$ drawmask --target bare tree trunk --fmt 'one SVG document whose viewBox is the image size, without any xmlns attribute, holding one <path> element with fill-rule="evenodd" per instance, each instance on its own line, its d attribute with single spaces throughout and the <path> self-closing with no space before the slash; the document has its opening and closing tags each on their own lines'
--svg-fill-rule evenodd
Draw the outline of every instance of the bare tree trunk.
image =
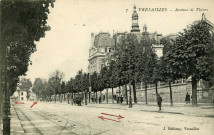
<svg viewBox="0 0 214 135">
<path fill-rule="evenodd" d="M 172 93 L 171 85 L 171 81 L 169 81 L 169 85 L 170 93 L 170 100 L 171 106 L 173 106 Z"/>
<path fill-rule="evenodd" d="M 47 103 L 47 95 L 45 95 L 45 99 Z"/>
<path fill-rule="evenodd" d="M 60 94 L 60 101 L 62 104 L 63 98 L 63 94 Z"/>
<path fill-rule="evenodd" d="M 56 102 L 56 92 L 55 94 L 55 104 Z"/>
<path fill-rule="evenodd" d="M 73 93 L 72 91 L 71 100 L 72 104 L 70 105 L 73 105 Z"/>
<path fill-rule="evenodd" d="M 192 105 L 193 107 L 197 106 L 197 81 L 195 77 L 193 75 L 192 78 Z"/>
<path fill-rule="evenodd" d="M 108 87 L 106 90 L 106 99 L 108 105 Z"/>
<path fill-rule="evenodd" d="M 49 96 L 49 100 L 51 103 L 51 93 Z"/>
<path fill-rule="evenodd" d="M 147 83 L 145 81 L 145 99 L 146 105 L 148 105 L 147 96 Z"/>
<path fill-rule="evenodd" d="M 131 87 L 131 83 L 129 83 L 129 108 L 132 108 L 132 100 Z"/>
<path fill-rule="evenodd" d="M 156 100 L 157 102 L 158 93 L 157 86 L 157 82 L 155 82 L 155 86 L 156 94 Z"/>
<path fill-rule="evenodd" d="M 87 105 L 87 92 L 85 90 L 85 105 Z"/>
<path fill-rule="evenodd" d="M 127 89 L 127 85 L 125 83 L 125 88 L 126 100 L 127 106 L 128 104 L 128 96 Z"/>
<path fill-rule="evenodd" d="M 121 89 L 119 85 L 119 98 L 118 96 L 119 100 L 119 103 L 121 103 L 120 99 L 121 100 L 120 98 L 121 94 Z"/>
<path fill-rule="evenodd" d="M 89 92 L 89 102 L 90 104 L 90 99 L 91 95 L 90 97 L 91 92 Z"/>
<path fill-rule="evenodd" d="M 136 89 L 136 85 L 134 80 L 133 85 L 133 89 L 134 99 L 134 103 L 138 103 L 137 102 Z"/>
<path fill-rule="evenodd" d="M 70 104 L 69 100 L 70 96 L 70 92 L 69 94 L 68 92 L 67 97 L 68 104 Z"/>
<path fill-rule="evenodd" d="M 98 103 L 97 98 L 97 90 L 96 93 L 96 103 Z"/>
<path fill-rule="evenodd" d="M 114 103 L 114 97 L 113 90 L 113 86 L 112 88 L 112 103 Z"/>
<path fill-rule="evenodd" d="M 61 101 L 61 94 L 58 94 L 58 99 L 60 103 Z"/>
</svg>

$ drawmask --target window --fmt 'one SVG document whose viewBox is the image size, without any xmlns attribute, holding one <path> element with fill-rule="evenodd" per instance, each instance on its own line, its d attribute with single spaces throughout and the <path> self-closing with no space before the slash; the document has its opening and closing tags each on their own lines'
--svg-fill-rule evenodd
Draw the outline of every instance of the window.
<svg viewBox="0 0 214 135">
<path fill-rule="evenodd" d="M 111 52 L 111 48 L 109 48 L 109 52 Z"/>
<path fill-rule="evenodd" d="M 22 98 L 21 96 L 21 100 L 24 100 L 23 96 Z"/>
<path fill-rule="evenodd" d="M 21 92 L 21 95 L 23 95 L 23 92 Z"/>
</svg>

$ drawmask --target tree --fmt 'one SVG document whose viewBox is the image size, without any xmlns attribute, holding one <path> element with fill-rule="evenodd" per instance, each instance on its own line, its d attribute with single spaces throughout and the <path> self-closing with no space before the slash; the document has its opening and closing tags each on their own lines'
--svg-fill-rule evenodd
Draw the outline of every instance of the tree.
<svg viewBox="0 0 214 135">
<path fill-rule="evenodd" d="M 29 91 L 32 86 L 32 81 L 31 83 L 30 79 L 22 78 L 20 82 L 19 88 L 21 89 L 19 90 L 23 90 L 27 92 L 27 100 L 28 100 L 30 96 Z"/>
<path fill-rule="evenodd" d="M 7 69 L 9 79 L 11 84 L 9 85 L 13 88 L 10 88 L 12 94 L 15 90 L 14 87 L 16 87 L 18 82 L 16 81 L 19 76 L 23 75 L 27 72 L 29 63 L 31 65 L 30 58 L 31 54 L 36 51 L 36 46 L 34 41 L 39 41 L 39 39 L 45 36 L 45 31 L 50 30 L 50 28 L 47 24 L 47 20 L 49 12 L 49 7 L 51 6 L 53 7 L 54 0 L 39 1 L 27 0 L 9 0 L 11 1 L 2 0 L 0 5 L 1 15 L 1 39 L 1 43 L 6 49 L 6 46 L 10 46 L 10 51 L 8 59 L 7 57 L 8 66 L 11 67 Z M 2 49 L 2 55 L 5 55 L 5 49 Z"/>
<path fill-rule="evenodd" d="M 170 66 L 172 69 L 173 74 L 179 77 L 187 78 L 187 77 L 191 76 L 192 80 L 192 104 L 193 106 L 197 106 L 197 82 L 199 79 L 210 80 L 214 75 L 213 76 L 214 70 L 214 62 L 213 64 L 214 56 L 214 40 L 213 35 L 210 28 L 204 20 L 200 20 L 202 21 L 197 21 L 192 24 L 186 28 L 185 28 L 183 33 L 179 33 L 179 35 L 176 41 L 175 45 L 171 46 L 170 49 L 166 55 L 167 58 Z"/>
<path fill-rule="evenodd" d="M 112 90 L 112 103 L 114 103 L 114 96 L 113 89 L 116 85 L 115 81 L 116 83 L 116 74 L 115 76 L 116 72 L 115 74 L 116 70 L 116 63 L 113 59 L 111 62 L 110 60 L 110 64 L 108 69 L 109 83 L 110 86 Z"/>
<path fill-rule="evenodd" d="M 40 78 L 36 78 L 33 85 L 32 91 L 36 94 L 37 98 L 38 101 L 40 97 L 41 99 L 42 97 L 42 92 L 44 87 L 43 86 L 43 80 Z"/>
<path fill-rule="evenodd" d="M 83 73 L 82 81 L 83 89 L 83 90 L 85 94 L 85 105 L 87 105 L 87 93 L 89 90 L 89 77 L 87 73 Z"/>
<path fill-rule="evenodd" d="M 36 51 L 36 46 L 34 41 L 39 41 L 39 39 L 45 36 L 45 31 L 50 30 L 50 27 L 46 25 L 49 12 L 49 7 L 51 6 L 53 7 L 54 0 L 39 1 L 31 0 L 1 0 L 0 7 L 0 32 L 1 30 L 0 37 L 0 53 L 1 57 L 0 61 L 1 69 L 0 67 L 1 77 L 1 86 L 3 86 L 0 91 L 5 91 L 5 100 L 9 100 L 9 94 L 11 95 L 15 92 L 19 78 L 20 76 L 25 75 L 28 69 L 28 65 L 31 64 L 30 59 L 31 54 Z M 3 119 L 4 123 L 8 123 L 2 127 L 7 127 L 3 129 L 4 133 L 2 134 L 10 134 L 10 122 L 8 116 L 7 119 Z M 10 52 L 6 58 L 6 48 L 10 46 Z M 2 93 L 0 93 L 1 96 L 0 101 L 2 98 Z M 8 84 L 9 88 L 5 86 Z M 4 85 L 3 83 L 2 79 L 4 81 Z"/>
<path fill-rule="evenodd" d="M 48 83 L 50 86 L 54 91 L 55 99 L 55 103 L 56 101 L 56 94 L 61 94 L 61 82 L 64 76 L 63 72 L 61 72 L 58 70 L 57 70 L 51 74 L 48 80 Z"/>
<path fill-rule="evenodd" d="M 97 101 L 98 97 L 97 99 L 97 93 L 98 91 L 102 91 L 104 87 L 103 86 L 102 82 L 99 80 L 101 79 L 100 75 L 99 75 L 95 72 L 93 72 L 91 76 L 91 81 L 92 91 L 94 92 L 96 104 L 98 100 Z"/>
<path fill-rule="evenodd" d="M 142 82 L 143 81 L 145 85 L 145 99 L 146 105 L 148 104 L 147 99 L 147 84 L 148 84 L 153 82 L 152 77 L 154 78 L 154 70 L 156 66 L 155 66 L 157 61 L 157 57 L 155 53 L 153 52 L 152 47 L 152 43 L 155 42 L 147 37 L 143 37 L 141 40 L 140 44 L 138 45 L 136 50 L 136 54 L 138 58 L 138 60 L 136 64 L 135 75 L 137 79 L 138 82 Z"/>
<path fill-rule="evenodd" d="M 128 60 L 126 64 L 128 67 L 127 74 L 129 75 L 128 79 L 129 77 L 130 84 L 134 85 L 133 86 L 133 92 L 134 98 L 134 102 L 137 103 L 136 91 L 135 82 L 136 84 L 136 79 L 135 72 L 137 67 L 136 64 L 138 60 L 138 56 L 136 54 L 138 43 L 138 41 L 136 35 L 132 34 L 129 34 L 125 40 L 124 43 L 124 47 L 125 55 L 127 56 Z"/>
<path fill-rule="evenodd" d="M 63 94 L 63 98 L 62 100 L 61 98 L 61 103 L 64 98 L 64 102 L 65 100 L 65 95 L 66 91 L 65 86 L 65 82 L 63 80 L 61 83 L 61 94 Z"/>
<path fill-rule="evenodd" d="M 171 82 L 177 79 L 181 79 L 180 78 L 178 78 L 182 76 L 177 76 L 173 73 L 172 69 L 169 64 L 168 60 L 169 60 L 167 56 L 166 58 L 166 54 L 171 52 L 168 51 L 171 51 L 170 48 L 171 47 L 174 45 L 175 41 L 173 40 L 170 41 L 170 39 L 166 39 L 164 37 L 161 41 L 161 42 L 164 46 L 163 51 L 163 57 L 161 57 L 159 65 L 160 66 L 160 70 L 159 73 L 160 71 L 161 80 L 165 82 L 168 82 L 169 83 L 170 97 L 170 102 L 172 107 L 173 105 L 172 91 Z"/>
<path fill-rule="evenodd" d="M 100 77 L 100 81 L 102 85 L 103 89 L 108 89 L 110 86 L 110 82 L 109 77 L 110 77 L 108 73 L 108 68 L 106 66 L 102 67 L 102 68 L 99 75 Z M 107 96 L 106 94 L 107 97 L 106 98 L 108 104 L 108 92 L 107 90 Z"/>
<path fill-rule="evenodd" d="M 74 78 L 70 78 L 69 82 L 68 80 L 66 87 L 67 85 L 66 89 L 67 88 L 69 93 L 71 93 L 71 97 L 70 95 L 71 99 L 73 99 L 74 88 L 74 84 L 75 82 Z M 73 106 L 73 102 L 71 100 L 72 104 Z M 68 98 L 68 102 L 69 104 L 69 100 Z"/>
</svg>

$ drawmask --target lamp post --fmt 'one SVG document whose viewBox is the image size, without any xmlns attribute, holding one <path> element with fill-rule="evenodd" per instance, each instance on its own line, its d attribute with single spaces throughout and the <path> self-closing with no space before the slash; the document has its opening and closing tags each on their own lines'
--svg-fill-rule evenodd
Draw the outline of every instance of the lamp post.
<svg viewBox="0 0 214 135">
<path fill-rule="evenodd" d="M 4 77 L 5 75 L 4 82 L 4 94 L 3 109 L 3 135 L 9 135 L 10 133 L 10 116 L 9 118 L 10 112 L 10 98 L 9 94 L 10 94 L 9 90 L 8 75 L 7 71 L 8 67 L 7 62 L 8 64 L 8 57 L 10 50 L 10 46 L 7 46 L 6 48 L 5 63 L 5 72 Z"/>
</svg>

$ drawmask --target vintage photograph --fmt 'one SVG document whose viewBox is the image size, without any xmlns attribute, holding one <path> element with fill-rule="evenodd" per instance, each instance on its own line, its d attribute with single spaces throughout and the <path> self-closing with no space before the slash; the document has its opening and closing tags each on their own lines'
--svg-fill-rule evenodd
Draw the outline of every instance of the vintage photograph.
<svg viewBox="0 0 214 135">
<path fill-rule="evenodd" d="M 214 0 L 209 0 L 0 0 L 0 129 L 0 134 L 5 135 L 161 135 L 214 135 L 214 11 Z"/>
</svg>

